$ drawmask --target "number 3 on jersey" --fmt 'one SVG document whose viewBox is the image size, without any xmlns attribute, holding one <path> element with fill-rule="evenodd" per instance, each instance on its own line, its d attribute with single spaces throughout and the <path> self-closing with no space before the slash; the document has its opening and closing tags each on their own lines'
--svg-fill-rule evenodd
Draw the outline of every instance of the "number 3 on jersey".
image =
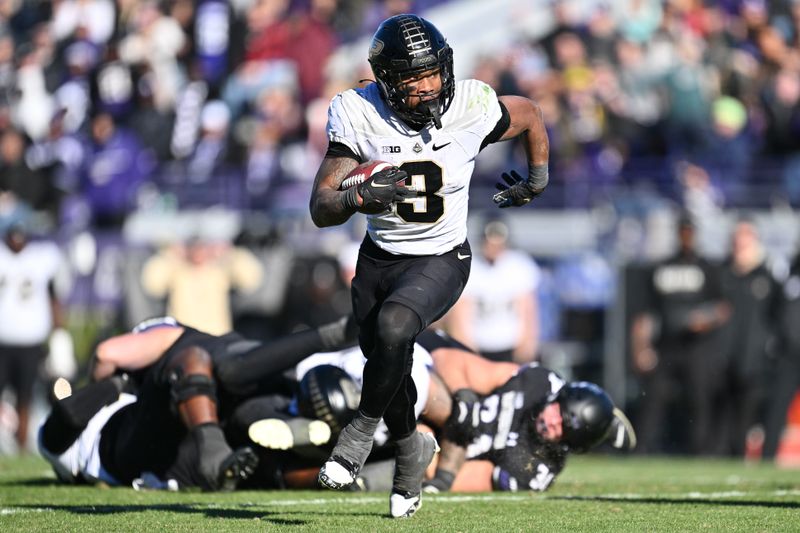
<svg viewBox="0 0 800 533">
<path fill-rule="evenodd" d="M 407 222 L 433 223 L 439 220 L 444 213 L 444 198 L 438 193 L 443 186 L 443 172 L 441 167 L 432 161 L 404 162 L 399 168 L 406 171 L 411 181 L 410 185 L 422 194 L 418 198 L 396 204 L 397 215 Z"/>
</svg>

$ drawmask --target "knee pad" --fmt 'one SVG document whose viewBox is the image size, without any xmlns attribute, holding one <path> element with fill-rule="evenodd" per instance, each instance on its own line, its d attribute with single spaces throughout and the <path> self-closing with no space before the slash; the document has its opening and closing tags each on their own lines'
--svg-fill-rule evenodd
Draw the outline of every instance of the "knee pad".
<svg viewBox="0 0 800 533">
<path fill-rule="evenodd" d="M 407 344 L 411 346 L 416 336 L 421 331 L 421 322 L 417 314 L 409 308 L 401 304 L 389 302 L 383 306 L 379 313 L 377 318 L 378 338 L 381 343 L 388 345 Z"/>
</svg>

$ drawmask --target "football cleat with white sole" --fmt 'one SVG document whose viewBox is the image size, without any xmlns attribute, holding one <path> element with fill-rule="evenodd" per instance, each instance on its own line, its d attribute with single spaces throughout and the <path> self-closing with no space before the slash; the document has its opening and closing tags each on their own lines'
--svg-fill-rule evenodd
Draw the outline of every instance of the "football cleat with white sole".
<svg viewBox="0 0 800 533">
<path fill-rule="evenodd" d="M 339 490 L 349 487 L 354 482 L 372 450 L 374 427 L 379 419 L 368 419 L 368 423 L 373 424 L 371 433 L 368 433 L 357 427 L 362 419 L 357 417 L 340 432 L 338 441 L 332 452 L 330 457 L 321 468 L 318 477 L 318 483 L 323 487 L 335 490 Z"/>
<path fill-rule="evenodd" d="M 390 513 L 393 518 L 405 518 L 413 516 L 421 506 L 422 482 L 427 468 L 436 453 L 440 451 L 439 443 L 431 433 L 416 433 L 423 439 L 421 453 L 406 458 L 399 454 L 396 461 L 394 481 L 390 499 Z M 414 487 L 411 491 L 404 490 L 397 485 Z"/>
<path fill-rule="evenodd" d="M 67 398 L 72 395 L 72 388 L 70 382 L 63 377 L 59 377 L 53 385 L 53 395 L 57 400 L 61 400 Z"/>
<path fill-rule="evenodd" d="M 355 482 L 358 474 L 356 466 L 351 464 L 343 458 L 336 456 L 332 456 L 321 468 L 318 477 L 318 481 L 321 486 L 333 490 L 341 490 L 350 486 Z"/>
<path fill-rule="evenodd" d="M 392 492 L 390 496 L 390 510 L 392 518 L 407 518 L 413 516 L 422 505 L 421 498 L 421 493 L 414 496 L 408 496 L 398 493 Z"/>
<path fill-rule="evenodd" d="M 331 437 L 331 430 L 329 425 L 322 421 L 303 418 L 296 418 L 288 420 L 283 420 L 274 418 L 260 420 L 251 424 L 248 429 L 248 435 L 253 442 L 267 449 L 287 450 L 294 447 L 311 445 L 318 446 L 328 443 Z"/>
</svg>

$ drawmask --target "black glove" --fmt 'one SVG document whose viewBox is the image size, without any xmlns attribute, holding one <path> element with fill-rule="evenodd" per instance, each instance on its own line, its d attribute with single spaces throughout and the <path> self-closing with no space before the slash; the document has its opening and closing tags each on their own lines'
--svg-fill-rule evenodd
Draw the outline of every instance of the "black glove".
<svg viewBox="0 0 800 533">
<path fill-rule="evenodd" d="M 392 167 L 379 172 L 363 182 L 347 190 L 343 201 L 345 205 L 365 214 L 379 214 L 389 209 L 394 202 L 405 198 L 416 193 L 403 187 L 398 187 L 397 183 L 404 180 L 407 176 L 406 172 L 396 167 Z M 356 193 L 362 197 L 362 204 L 358 205 L 356 197 Z"/>
<path fill-rule="evenodd" d="M 528 180 L 523 179 L 520 174 L 513 170 L 509 173 L 503 173 L 501 176 L 507 185 L 500 183 L 496 183 L 496 188 L 500 191 L 493 196 L 493 200 L 500 208 L 504 208 L 512 206 L 522 206 L 529 202 L 541 192 L 540 190 L 535 190 Z"/>
<path fill-rule="evenodd" d="M 464 388 L 455 392 L 452 397 L 453 403 L 451 414 L 445 422 L 442 428 L 442 436 L 460 446 L 466 446 L 476 438 L 479 434 L 477 426 L 478 419 L 475 413 L 481 409 L 480 397 L 474 391 Z"/>
</svg>

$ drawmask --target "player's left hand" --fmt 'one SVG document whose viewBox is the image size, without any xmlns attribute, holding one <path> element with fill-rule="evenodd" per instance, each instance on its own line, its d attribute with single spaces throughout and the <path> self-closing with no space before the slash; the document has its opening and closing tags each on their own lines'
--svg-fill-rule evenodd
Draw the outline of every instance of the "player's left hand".
<svg viewBox="0 0 800 533">
<path fill-rule="evenodd" d="M 504 208 L 512 206 L 521 206 L 528 203 L 542 191 L 535 191 L 530 183 L 514 170 L 513 170 L 508 173 L 503 173 L 501 176 L 505 183 L 497 183 L 496 188 L 500 191 L 493 196 L 493 201 L 497 204 L 499 208 Z"/>
<path fill-rule="evenodd" d="M 462 388 L 453 393 L 452 399 L 453 405 L 450 415 L 442 427 L 442 436 L 446 439 L 460 446 L 466 446 L 480 434 L 476 425 L 479 419 L 478 413 L 481 409 L 480 396 L 470 389 Z"/>
</svg>

